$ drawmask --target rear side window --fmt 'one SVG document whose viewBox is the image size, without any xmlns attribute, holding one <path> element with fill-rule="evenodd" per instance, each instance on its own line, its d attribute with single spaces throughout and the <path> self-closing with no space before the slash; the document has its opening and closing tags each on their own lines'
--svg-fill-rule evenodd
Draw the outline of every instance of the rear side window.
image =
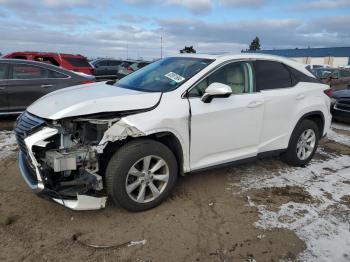
<svg viewBox="0 0 350 262">
<path fill-rule="evenodd" d="M 63 59 L 67 61 L 72 65 L 78 67 L 91 67 L 89 63 L 86 58 L 69 57 L 64 57 Z"/>
<path fill-rule="evenodd" d="M 259 60 L 254 62 L 255 75 L 256 81 L 256 90 L 259 91 L 264 90 L 284 88 L 293 86 L 292 78 L 287 68 L 283 64 L 278 62 L 270 61 Z"/>
<path fill-rule="evenodd" d="M 68 77 L 64 75 L 54 71 L 44 68 L 31 65 L 21 64 L 14 64 L 12 67 L 12 79 L 19 80 L 28 80 L 52 78 L 65 78 Z"/>
<path fill-rule="evenodd" d="M 7 64 L 1 63 L 0 64 L 0 80 L 8 79 L 7 78 Z"/>
<path fill-rule="evenodd" d="M 299 82 L 306 82 L 321 83 L 321 81 L 319 79 L 311 77 L 291 67 L 287 66 L 288 70 L 291 72 L 293 79 L 295 83 L 295 84 Z"/>
</svg>

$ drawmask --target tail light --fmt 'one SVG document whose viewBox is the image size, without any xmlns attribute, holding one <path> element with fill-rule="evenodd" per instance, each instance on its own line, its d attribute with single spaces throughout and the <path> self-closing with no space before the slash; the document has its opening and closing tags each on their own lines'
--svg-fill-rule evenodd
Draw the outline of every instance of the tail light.
<svg viewBox="0 0 350 262">
<path fill-rule="evenodd" d="M 96 82 L 92 80 L 88 80 L 80 82 L 80 84 L 88 84 Z"/>
<path fill-rule="evenodd" d="M 132 67 L 130 65 L 129 67 L 128 65 L 127 70 L 132 71 L 134 71 Z"/>
<path fill-rule="evenodd" d="M 327 89 L 324 91 L 325 94 L 331 98 L 333 95 L 334 90 L 331 88 Z"/>
</svg>

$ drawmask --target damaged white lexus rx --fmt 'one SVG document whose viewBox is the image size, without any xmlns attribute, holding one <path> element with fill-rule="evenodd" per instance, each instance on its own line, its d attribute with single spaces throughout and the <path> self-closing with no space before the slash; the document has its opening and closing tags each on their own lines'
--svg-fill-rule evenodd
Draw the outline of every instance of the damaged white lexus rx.
<svg viewBox="0 0 350 262">
<path fill-rule="evenodd" d="M 75 210 L 103 209 L 108 197 L 116 204 L 130 211 L 141 211 L 155 207 L 168 197 L 174 189 L 178 176 L 232 163 L 238 163 L 267 155 L 277 154 L 290 165 L 305 166 L 313 156 L 318 145 L 319 139 L 325 136 L 330 126 L 330 100 L 324 92 L 329 87 L 321 83 L 301 64 L 281 57 L 253 54 L 216 56 L 202 55 L 180 55 L 159 60 L 133 73 L 117 82 L 103 82 L 77 86 L 50 93 L 34 103 L 17 119 L 15 130 L 19 148 L 19 163 L 21 175 L 30 188 L 39 195 Z"/>
</svg>

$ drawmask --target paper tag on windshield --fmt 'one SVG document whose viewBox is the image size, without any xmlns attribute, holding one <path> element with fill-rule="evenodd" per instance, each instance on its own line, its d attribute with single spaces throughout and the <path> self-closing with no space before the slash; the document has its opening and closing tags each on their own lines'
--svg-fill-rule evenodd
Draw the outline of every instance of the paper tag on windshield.
<svg viewBox="0 0 350 262">
<path fill-rule="evenodd" d="M 179 83 L 185 80 L 185 78 L 173 72 L 170 72 L 168 73 L 164 76 L 176 82 L 177 83 Z"/>
</svg>

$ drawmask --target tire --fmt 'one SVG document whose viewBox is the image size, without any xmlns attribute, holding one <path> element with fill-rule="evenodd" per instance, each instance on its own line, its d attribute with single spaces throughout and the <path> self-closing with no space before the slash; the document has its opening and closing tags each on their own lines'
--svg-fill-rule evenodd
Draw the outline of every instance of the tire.
<svg viewBox="0 0 350 262">
<path fill-rule="evenodd" d="M 148 139 L 139 139 L 130 142 L 124 145 L 118 150 L 114 154 L 111 158 L 107 166 L 106 173 L 106 187 L 108 196 L 112 199 L 114 203 L 129 211 L 137 212 L 147 210 L 155 207 L 168 197 L 174 188 L 178 174 L 178 165 L 175 156 L 169 148 L 160 142 Z M 144 168 L 149 162 L 149 172 L 143 172 Z M 134 185 L 137 185 L 134 190 Z M 153 169 L 157 171 L 152 172 Z M 161 167 L 156 170 L 160 165 Z"/>
<path fill-rule="evenodd" d="M 320 135 L 320 131 L 317 125 L 314 121 L 308 120 L 302 120 L 294 130 L 291 137 L 287 151 L 283 153 L 281 158 L 285 162 L 290 165 L 299 167 L 308 164 L 314 155 L 318 145 Z M 308 144 L 310 147 L 313 143 L 309 142 L 301 141 L 306 135 L 309 129 L 314 132 L 314 145 L 310 151 L 305 152 L 304 158 L 300 157 L 304 153 L 299 149 L 302 148 L 304 144 L 306 148 Z M 313 133 L 310 130 L 309 135 Z M 301 146 L 298 146 L 299 141 Z M 311 135 L 310 137 L 309 141 L 311 139 Z"/>
</svg>

